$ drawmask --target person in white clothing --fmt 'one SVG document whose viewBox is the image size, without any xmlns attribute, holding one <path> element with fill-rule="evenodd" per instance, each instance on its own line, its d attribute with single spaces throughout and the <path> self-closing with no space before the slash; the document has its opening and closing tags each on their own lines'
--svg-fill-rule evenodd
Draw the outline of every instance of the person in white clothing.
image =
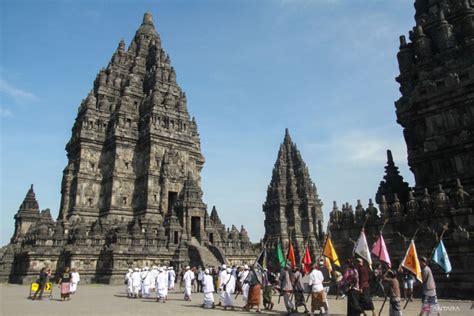
<svg viewBox="0 0 474 316">
<path fill-rule="evenodd" d="M 137 298 L 140 290 L 141 284 L 141 279 L 140 270 L 139 268 L 135 268 L 133 273 L 131 274 L 132 288 L 132 294 L 134 298 Z"/>
<path fill-rule="evenodd" d="M 71 274 L 70 291 L 70 294 L 75 294 L 75 293 L 77 290 L 78 283 L 80 282 L 80 276 L 76 269 L 74 268 L 70 270 L 72 271 Z"/>
<path fill-rule="evenodd" d="M 227 268 L 225 276 L 223 282 L 221 282 L 221 291 L 223 291 L 224 295 L 223 305 L 225 310 L 229 307 L 233 310 L 234 310 L 233 302 L 233 298 L 232 294 L 234 293 L 236 282 L 236 280 L 230 268 Z"/>
<path fill-rule="evenodd" d="M 168 289 L 170 290 L 174 290 L 175 282 L 176 275 L 174 270 L 173 267 L 169 267 L 168 270 L 168 277 L 169 275 L 168 284 Z"/>
<path fill-rule="evenodd" d="M 151 270 L 150 273 L 150 277 L 151 281 L 150 286 L 150 292 L 155 290 L 156 286 L 156 278 L 158 274 L 158 267 L 155 265 L 153 265 Z"/>
<path fill-rule="evenodd" d="M 184 290 L 184 299 L 187 300 L 191 301 L 192 280 L 194 280 L 194 272 L 190 270 L 190 268 L 188 265 L 185 270 L 186 270 L 183 277 L 184 285 L 185 289 Z"/>
<path fill-rule="evenodd" d="M 127 297 L 131 297 L 133 296 L 132 279 L 131 275 L 132 276 L 133 271 L 132 269 L 128 269 L 128 271 L 125 275 L 124 280 L 125 286 L 126 284 L 126 289 Z"/>
<path fill-rule="evenodd" d="M 249 284 L 248 282 L 244 282 L 248 279 L 250 269 L 249 268 L 247 264 L 246 266 L 245 264 L 244 269 L 239 276 L 239 281 L 241 285 L 242 289 L 242 294 L 244 305 L 246 305 L 248 301 L 249 289 L 250 289 Z"/>
<path fill-rule="evenodd" d="M 215 308 L 213 292 L 214 292 L 214 284 L 212 275 L 210 275 L 210 273 L 209 269 L 205 269 L 204 271 L 204 275 L 202 279 L 202 290 L 204 293 L 204 298 L 202 307 L 205 308 Z"/>
<path fill-rule="evenodd" d="M 222 290 L 222 286 L 225 279 L 226 279 L 227 273 L 226 269 L 227 269 L 225 264 L 223 264 L 219 273 L 219 287 L 220 291 L 219 296 L 219 301 L 218 306 L 224 305 L 225 291 Z"/>
<path fill-rule="evenodd" d="M 148 268 L 149 267 L 144 267 L 144 270 L 141 275 L 142 281 L 142 297 L 148 298 L 150 294 L 150 287 L 152 283 L 152 276 Z"/>
<path fill-rule="evenodd" d="M 156 289 L 156 301 L 158 302 L 162 299 L 164 304 L 166 301 L 166 291 L 165 293 L 166 287 L 166 273 L 165 273 L 163 268 L 161 267 L 159 268 L 158 269 L 158 273 L 156 279 L 156 285 L 155 283 Z"/>
<path fill-rule="evenodd" d="M 165 301 L 167 300 L 168 296 L 169 277 L 168 270 L 166 266 L 163 266 L 162 269 L 165 276 L 165 290 L 164 288 Z"/>
<path fill-rule="evenodd" d="M 311 288 L 312 298 L 311 304 L 310 315 L 313 316 L 315 310 L 319 310 L 320 315 L 328 315 L 328 307 L 326 295 L 323 285 L 324 277 L 322 272 L 318 270 L 317 264 L 313 264 L 313 269 L 309 276 L 308 284 Z"/>
</svg>

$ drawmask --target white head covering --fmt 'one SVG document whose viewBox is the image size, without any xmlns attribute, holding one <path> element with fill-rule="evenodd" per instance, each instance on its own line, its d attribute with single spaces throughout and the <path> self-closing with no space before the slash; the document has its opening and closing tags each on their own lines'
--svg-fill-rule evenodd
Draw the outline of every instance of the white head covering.
<svg viewBox="0 0 474 316">
<path fill-rule="evenodd" d="M 186 266 L 186 268 L 184 269 L 189 270 L 190 268 L 190 266 Z"/>
<path fill-rule="evenodd" d="M 159 268 L 158 269 L 159 272 L 163 272 L 163 268 L 161 267 Z"/>
<path fill-rule="evenodd" d="M 204 274 L 209 274 L 210 273 L 209 269 L 206 268 L 204 272 L 206 273 Z"/>
<path fill-rule="evenodd" d="M 129 267 L 128 272 L 132 272 L 134 271 L 130 268 Z"/>
<path fill-rule="evenodd" d="M 225 264 L 223 264 L 222 267 L 223 271 L 224 270 L 227 268 Z"/>
<path fill-rule="evenodd" d="M 173 270 L 173 267 L 170 266 L 169 268 L 168 266 L 168 270 Z"/>
<path fill-rule="evenodd" d="M 139 271 L 141 270 L 137 267 L 133 269 L 135 270 L 133 271 Z"/>
<path fill-rule="evenodd" d="M 167 268 L 168 267 L 164 266 L 162 267 L 165 272 L 167 269 Z"/>
<path fill-rule="evenodd" d="M 246 264 L 244 267 L 245 270 L 249 270 L 249 266 Z"/>
<path fill-rule="evenodd" d="M 145 266 L 143 269 L 143 271 L 148 271 L 149 268 Z"/>
<path fill-rule="evenodd" d="M 158 268 L 155 264 L 152 268 L 153 270 L 157 270 Z"/>
<path fill-rule="evenodd" d="M 231 268 L 227 268 L 226 271 L 227 273 L 231 273 L 232 269 Z"/>
</svg>

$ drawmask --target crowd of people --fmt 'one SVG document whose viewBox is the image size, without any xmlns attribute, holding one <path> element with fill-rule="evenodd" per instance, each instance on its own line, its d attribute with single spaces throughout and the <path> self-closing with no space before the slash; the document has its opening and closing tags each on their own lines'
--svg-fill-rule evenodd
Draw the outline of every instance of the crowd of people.
<svg viewBox="0 0 474 316">
<path fill-rule="evenodd" d="M 186 267 L 176 273 L 173 267 L 159 266 L 129 269 L 124 278 L 127 296 L 131 298 L 152 298 L 153 291 L 157 302 L 167 303 L 169 291 L 175 290 L 175 285 L 179 282 L 179 291 L 183 292 L 185 301 L 192 301 L 193 293 L 203 292 L 202 308 L 213 308 L 220 307 L 233 310 L 237 307 L 236 300 L 241 295 L 243 303 L 242 310 L 247 311 L 254 309 L 257 313 L 261 313 L 261 306 L 265 310 L 272 310 L 275 304 L 272 298 L 278 294 L 278 303 L 282 296 L 287 313 L 297 313 L 300 307 L 304 308 L 303 312 L 312 315 L 317 312 L 321 315 L 329 315 L 329 306 L 327 294 L 330 290 L 336 294 L 336 299 L 343 299 L 347 296 L 347 316 L 376 314 L 372 298 L 376 293 L 389 299 L 389 316 L 402 316 L 400 279 L 403 283 L 405 301 L 412 301 L 415 278 L 411 272 L 404 269 L 388 269 L 384 271 L 381 265 L 377 265 L 372 271 L 361 258 L 347 260 L 344 274 L 338 268 L 330 271 L 323 260 L 312 266 L 310 270 L 287 266 L 275 273 L 256 265 L 252 266 L 245 265 L 228 267 L 225 264 L 219 267 Z M 428 260 L 422 256 L 420 261 L 422 272 L 422 309 L 419 315 L 429 315 L 437 305 L 436 288 L 432 272 L 428 265 Z M 81 278 L 77 270 L 67 267 L 55 280 L 59 287 L 62 301 L 68 300 L 76 291 Z M 43 268 L 39 274 L 37 290 L 31 298 L 41 301 L 46 284 L 51 280 L 51 269 Z M 309 275 L 306 289 L 303 280 L 305 273 Z M 218 293 L 218 302 L 214 301 L 214 293 Z M 308 303 L 310 297 L 312 303 Z"/>
</svg>

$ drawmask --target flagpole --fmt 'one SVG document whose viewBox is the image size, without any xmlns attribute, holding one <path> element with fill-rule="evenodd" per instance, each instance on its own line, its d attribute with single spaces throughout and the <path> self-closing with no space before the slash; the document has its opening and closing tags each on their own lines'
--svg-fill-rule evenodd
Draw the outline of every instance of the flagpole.
<svg viewBox="0 0 474 316">
<path fill-rule="evenodd" d="M 383 303 L 379 312 L 378 316 L 381 316 L 381 314 L 383 310 L 385 304 L 389 295 L 390 294 L 386 293 Z M 410 244 L 412 240 L 413 241 L 418 232 L 420 228 L 418 227 L 415 232 L 412 238 L 410 240 Z M 399 266 L 396 272 L 398 272 L 402 266 L 403 260 L 402 261 Z M 405 309 L 409 301 L 410 300 L 408 300 L 405 305 L 404 308 Z"/>
</svg>

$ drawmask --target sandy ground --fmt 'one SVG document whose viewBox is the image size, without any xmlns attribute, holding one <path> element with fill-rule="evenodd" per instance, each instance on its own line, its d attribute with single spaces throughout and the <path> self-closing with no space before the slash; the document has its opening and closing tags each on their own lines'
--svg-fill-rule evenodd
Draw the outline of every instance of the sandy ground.
<svg viewBox="0 0 474 316">
<path fill-rule="evenodd" d="M 191 302 L 184 301 L 182 293 L 171 292 L 167 303 L 157 303 L 152 299 L 127 299 L 123 286 L 91 285 L 80 285 L 77 292 L 70 301 L 60 302 L 58 287 L 53 287 L 53 298 L 44 297 L 42 301 L 33 301 L 28 299 L 29 287 L 21 285 L 0 284 L 0 291 L 1 315 L 62 315 L 66 316 L 77 315 L 85 316 L 100 315 L 190 315 L 194 316 L 205 315 L 248 315 L 248 312 L 243 312 L 240 308 L 243 304 L 241 295 L 236 301 L 235 305 L 239 307 L 234 311 L 225 311 L 219 307 L 215 309 L 201 309 L 203 294 L 195 293 Z M 439 301 L 442 311 L 441 315 L 474 315 L 474 311 L 471 307 L 472 303 L 465 301 Z M 329 300 L 331 315 L 345 315 L 347 300 L 336 300 L 330 295 Z M 263 314 L 272 315 L 283 314 L 285 310 L 283 300 L 278 305 L 278 296 L 276 295 L 272 298 L 275 305 L 274 311 Z M 409 305 L 403 315 L 414 316 L 418 314 L 421 303 L 417 300 Z M 382 299 L 375 299 L 377 311 L 382 304 Z M 388 315 L 387 304 L 382 315 Z M 215 295 L 216 303 L 219 297 Z M 300 313 L 305 309 L 300 307 Z"/>
</svg>

